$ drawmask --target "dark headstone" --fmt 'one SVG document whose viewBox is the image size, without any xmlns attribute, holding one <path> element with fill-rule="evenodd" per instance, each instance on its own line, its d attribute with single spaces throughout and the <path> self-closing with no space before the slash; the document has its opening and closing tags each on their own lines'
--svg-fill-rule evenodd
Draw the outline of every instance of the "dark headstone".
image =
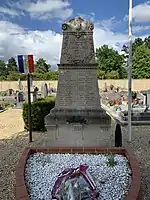
<svg viewBox="0 0 150 200">
<path fill-rule="evenodd" d="M 24 101 L 23 93 L 22 92 L 18 92 L 17 96 L 18 95 L 17 101 L 18 100 L 19 103 Z"/>
<path fill-rule="evenodd" d="M 121 128 L 120 124 L 118 124 L 116 125 L 115 136 L 115 147 L 122 147 L 122 137 Z"/>
<path fill-rule="evenodd" d="M 33 100 L 34 102 L 37 98 L 38 93 L 39 89 L 36 87 L 35 86 L 33 93 Z"/>
<path fill-rule="evenodd" d="M 150 106 L 150 92 L 147 92 L 147 105 Z"/>
</svg>

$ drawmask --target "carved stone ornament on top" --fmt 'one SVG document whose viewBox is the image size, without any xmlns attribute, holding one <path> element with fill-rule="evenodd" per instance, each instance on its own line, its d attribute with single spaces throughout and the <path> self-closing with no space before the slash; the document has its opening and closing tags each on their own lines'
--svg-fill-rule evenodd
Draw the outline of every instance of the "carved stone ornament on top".
<svg viewBox="0 0 150 200">
<path fill-rule="evenodd" d="M 81 18 L 81 17 L 77 17 L 63 24 L 62 25 L 62 30 L 65 32 L 74 32 L 78 33 L 85 32 L 92 32 L 94 28 L 94 24 L 89 22 L 88 21 Z"/>
<path fill-rule="evenodd" d="M 67 63 L 80 64 L 95 63 L 94 48 L 94 46 L 92 51 L 91 47 L 92 49 L 93 40 L 90 40 L 93 38 L 92 34 L 93 34 L 94 25 L 88 21 L 81 18 L 82 17 L 77 17 L 75 18 L 70 20 L 62 25 L 63 35 L 64 33 L 63 51 L 63 55 L 61 59 L 61 63 Z M 77 39 L 81 39 L 78 41 L 76 41 L 72 42 L 72 37 L 69 36 L 74 35 Z M 86 36 L 87 34 L 87 41 L 85 40 Z M 89 37 L 88 38 L 89 32 L 91 36 Z M 86 51 L 82 50 L 85 49 L 86 49 Z M 83 39 L 82 41 L 82 37 L 84 37 Z M 70 40 L 71 42 L 68 41 Z M 78 44 L 76 43 L 79 42 Z M 78 46 L 79 48 L 76 47 Z"/>
</svg>

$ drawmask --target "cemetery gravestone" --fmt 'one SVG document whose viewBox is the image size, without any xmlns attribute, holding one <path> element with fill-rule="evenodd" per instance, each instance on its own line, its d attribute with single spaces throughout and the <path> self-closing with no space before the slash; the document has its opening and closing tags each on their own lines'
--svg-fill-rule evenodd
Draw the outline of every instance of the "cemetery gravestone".
<svg viewBox="0 0 150 200">
<path fill-rule="evenodd" d="M 150 91 L 147 91 L 147 95 L 146 93 L 147 97 L 147 104 L 150 108 Z"/>
<path fill-rule="evenodd" d="M 18 94 L 18 100 L 19 102 L 23 102 L 24 100 L 23 94 L 24 93 L 20 92 Z"/>
<path fill-rule="evenodd" d="M 21 92 L 17 91 L 15 99 L 16 100 L 15 104 L 16 108 L 21 108 L 22 106 L 23 100 L 24 102 L 24 97 L 23 92 Z"/>
<path fill-rule="evenodd" d="M 31 102 L 35 102 L 33 101 L 37 100 L 38 96 L 38 90 L 40 90 L 36 87 L 32 87 L 30 94 L 31 94 Z M 28 95 L 28 94 L 27 93 L 27 95 Z"/>
<path fill-rule="evenodd" d="M 39 89 L 36 87 L 35 86 L 33 93 L 33 100 L 34 102 L 37 98 L 38 92 Z"/>
<path fill-rule="evenodd" d="M 45 122 L 47 130 L 51 136 L 52 134 L 52 126 L 53 128 L 53 134 L 57 134 L 57 137 L 52 138 L 58 138 L 58 142 L 51 142 L 55 145 L 77 145 L 79 146 L 100 145 L 99 141 L 96 145 L 96 142 L 101 140 L 101 144 L 105 143 L 104 140 L 109 140 L 109 132 L 111 120 L 109 115 L 106 112 L 101 106 L 98 85 L 97 76 L 96 78 L 97 65 L 95 60 L 95 56 L 93 38 L 93 33 L 94 25 L 91 23 L 79 17 L 71 20 L 67 22 L 62 25 L 63 33 L 63 38 L 61 54 L 60 62 L 59 67 L 59 74 L 57 90 L 55 106 L 45 118 Z M 77 125 L 81 126 L 82 123 L 82 128 L 71 128 Z M 104 130 L 100 129 L 102 127 L 106 127 L 107 135 Z M 72 123 L 68 124 L 67 125 L 67 121 L 72 119 Z M 85 139 L 89 138 L 88 141 L 83 140 L 83 134 Z M 87 121 L 85 122 L 83 126 L 83 121 Z M 79 120 L 82 119 L 82 122 Z"/>
<path fill-rule="evenodd" d="M 45 84 L 42 84 L 41 91 L 42 97 L 44 98 L 48 96 L 48 88 L 47 83 L 43 83 Z"/>
<path fill-rule="evenodd" d="M 21 80 L 19 78 L 18 83 L 18 88 L 19 90 L 23 90 L 23 86 Z"/>
<path fill-rule="evenodd" d="M 11 96 L 13 93 L 13 89 L 8 89 L 8 96 Z"/>
</svg>

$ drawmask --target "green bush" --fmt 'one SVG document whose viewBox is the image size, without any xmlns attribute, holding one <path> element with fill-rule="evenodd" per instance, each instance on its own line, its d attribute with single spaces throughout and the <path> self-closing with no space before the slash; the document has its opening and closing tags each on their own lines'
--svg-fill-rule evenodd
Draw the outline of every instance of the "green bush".
<svg viewBox="0 0 150 200">
<path fill-rule="evenodd" d="M 46 131 L 45 124 L 44 125 L 44 120 L 45 116 L 49 114 L 50 110 L 54 107 L 55 103 L 55 96 L 49 96 L 44 99 L 42 99 L 42 98 L 35 101 L 31 104 L 32 127 L 32 130 L 35 131 Z M 25 129 L 29 130 L 28 119 L 28 105 L 29 104 L 25 103 L 23 105 L 23 118 L 25 125 Z"/>
<path fill-rule="evenodd" d="M 105 73 L 106 75 L 105 71 L 98 69 L 97 72 L 97 78 L 100 79 L 105 79 Z"/>
<path fill-rule="evenodd" d="M 2 105 L 4 107 L 10 107 L 10 104 L 5 101 L 0 101 L 0 105 Z"/>
<path fill-rule="evenodd" d="M 44 74 L 43 73 L 44 80 L 58 80 L 58 71 L 51 71 L 49 72 L 48 72 Z"/>
<path fill-rule="evenodd" d="M 18 72 L 12 72 L 14 71 L 10 72 L 9 73 L 7 76 L 7 80 L 10 81 L 18 81 L 18 79 L 23 80 L 21 81 L 26 80 L 26 75 Z"/>
<path fill-rule="evenodd" d="M 0 94 L 0 96 L 7 96 L 7 91 L 1 91 Z"/>
<path fill-rule="evenodd" d="M 108 73 L 106 73 L 106 79 L 119 79 L 120 77 L 119 78 L 119 73 L 116 71 L 112 71 Z"/>
<path fill-rule="evenodd" d="M 58 70 L 56 71 L 52 71 L 51 69 L 51 71 L 44 73 L 37 73 L 35 72 L 31 74 L 31 76 L 33 79 L 34 80 L 58 80 Z M 11 81 L 18 81 L 18 79 L 22 80 L 22 81 L 27 79 L 27 76 L 24 74 L 17 72 L 11 71 L 13 72 L 9 72 L 9 74 L 5 76 L 0 76 L 0 81 L 4 80 Z"/>
</svg>

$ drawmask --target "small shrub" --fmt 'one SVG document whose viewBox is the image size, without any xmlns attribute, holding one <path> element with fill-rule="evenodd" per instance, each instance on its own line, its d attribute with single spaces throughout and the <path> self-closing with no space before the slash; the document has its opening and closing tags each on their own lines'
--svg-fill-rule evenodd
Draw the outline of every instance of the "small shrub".
<svg viewBox="0 0 150 200">
<path fill-rule="evenodd" d="M 0 101 L 0 105 L 1 105 L 6 108 L 9 107 L 11 107 L 11 105 L 5 101 Z"/>
<path fill-rule="evenodd" d="M 97 78 L 100 79 L 104 79 L 105 77 L 105 71 L 98 69 L 97 72 Z"/>
<path fill-rule="evenodd" d="M 7 91 L 2 91 L 1 93 L 0 91 L 0 96 L 7 96 Z"/>
<path fill-rule="evenodd" d="M 120 77 L 119 78 L 119 73 L 116 71 L 112 71 L 107 73 L 106 74 L 106 78 L 109 79 L 119 79 Z"/>
<path fill-rule="evenodd" d="M 115 167 L 113 166 L 117 165 L 117 161 L 116 163 L 114 156 L 115 158 L 114 154 L 110 153 L 108 156 L 108 160 L 107 165 L 110 167 Z"/>
<path fill-rule="evenodd" d="M 50 110 L 54 107 L 55 103 L 55 98 L 54 96 L 50 96 L 48 97 L 39 99 L 35 101 L 31 104 L 32 127 L 32 130 L 35 131 L 46 131 L 44 120 L 45 116 L 49 114 Z M 28 105 L 29 104 L 25 103 L 23 105 L 23 118 L 25 125 L 25 129 L 29 130 L 28 117 Z"/>
</svg>

